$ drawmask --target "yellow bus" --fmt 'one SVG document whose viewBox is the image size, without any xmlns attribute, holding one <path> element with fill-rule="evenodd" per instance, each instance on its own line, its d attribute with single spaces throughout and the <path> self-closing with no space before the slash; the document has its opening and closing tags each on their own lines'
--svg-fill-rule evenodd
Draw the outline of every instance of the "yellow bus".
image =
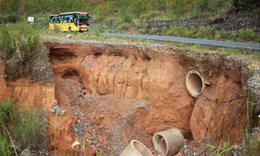
<svg viewBox="0 0 260 156">
<path fill-rule="evenodd" d="M 49 29 L 52 30 L 58 29 L 58 30 L 66 32 L 78 31 L 80 32 L 89 31 L 90 27 L 90 25 L 89 21 L 91 18 L 91 16 L 86 12 L 82 12 L 77 11 L 73 12 L 68 12 L 56 14 L 51 14 L 49 15 L 50 19 L 49 24 Z"/>
</svg>

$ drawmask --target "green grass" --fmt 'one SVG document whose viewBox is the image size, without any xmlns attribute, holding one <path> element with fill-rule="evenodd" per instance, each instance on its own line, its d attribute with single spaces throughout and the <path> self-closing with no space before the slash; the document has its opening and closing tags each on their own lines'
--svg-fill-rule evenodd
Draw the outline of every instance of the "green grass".
<svg viewBox="0 0 260 156">
<path fill-rule="evenodd" d="M 25 149 L 28 148 L 32 150 L 41 150 L 42 148 L 41 146 L 44 140 L 43 133 L 44 131 L 41 125 L 42 115 L 42 111 L 38 110 L 27 111 L 19 111 L 17 107 L 14 106 L 11 100 L 8 100 L 0 104 L 0 154 L 1 156 L 5 156 L 16 155 L 17 151 L 20 152 Z M 14 144 L 15 146 L 12 145 Z"/>
<path fill-rule="evenodd" d="M 252 7 L 257 7 L 257 1 L 253 0 L 187 0 L 177 0 L 173 1 L 165 0 L 132 0 L 131 3 L 124 0 L 120 0 L 114 1 L 115 0 L 100 1 L 102 0 L 95 1 L 79 0 L 75 1 L 65 0 L 32 0 L 26 3 L 22 1 L 12 0 L 8 0 L 0 4 L 0 12 L 4 15 L 12 14 L 17 15 L 21 15 L 31 16 L 37 14 L 42 14 L 57 13 L 71 11 L 86 11 L 93 15 L 95 22 L 100 22 L 106 20 L 106 18 L 117 17 L 121 19 L 127 23 L 129 23 L 135 18 L 139 18 L 143 21 L 153 21 L 156 19 L 180 19 L 194 17 L 202 17 L 206 16 L 211 17 L 218 15 L 231 9 L 235 7 L 235 8 L 239 9 L 243 8 L 244 9 Z"/>
<path fill-rule="evenodd" d="M 9 24 L 1 26 L 0 33 L 0 48 L 3 54 L 5 60 L 8 60 L 13 58 L 19 60 L 19 62 L 25 62 L 34 57 L 37 53 L 41 52 L 42 47 L 43 45 L 41 42 L 38 31 L 33 25 L 29 25 L 25 23 L 27 22 L 23 22 L 21 23 L 9 25 L 11 24 Z"/>
<path fill-rule="evenodd" d="M 235 147 L 232 145 L 230 145 L 229 141 L 225 141 L 227 142 L 222 142 L 217 146 L 212 145 L 208 145 L 209 147 L 212 151 L 211 155 L 209 156 L 224 156 L 231 152 L 231 150 Z"/>
<path fill-rule="evenodd" d="M 137 29 L 139 30 L 137 31 L 142 34 L 158 35 L 165 36 L 173 36 L 182 37 L 193 38 L 206 39 L 224 41 L 248 42 L 252 42 L 259 43 L 260 41 L 260 34 L 256 34 L 252 29 L 241 29 L 237 31 L 230 32 L 212 29 L 214 28 L 207 26 L 202 26 L 198 28 L 193 27 L 189 28 L 183 25 L 178 25 L 180 26 L 173 26 L 168 28 L 166 27 L 160 28 L 162 29 L 156 28 L 146 28 L 146 27 Z"/>
<path fill-rule="evenodd" d="M 62 0 L 36 0 L 32 0 L 26 3 L 14 0 L 11 0 L 0 3 L 0 8 L 2 15 L 0 15 L 0 23 L 13 22 L 28 16 L 35 16 L 35 22 L 47 25 L 49 19 L 48 15 L 51 13 L 56 13 L 79 10 L 80 11 L 87 11 L 93 18 L 94 27 L 93 29 L 95 33 L 100 32 L 117 32 L 122 33 L 128 30 L 129 26 L 133 26 L 137 29 L 139 33 L 152 34 L 158 34 L 162 35 L 209 39 L 246 42 L 253 42 L 260 43 L 260 35 L 255 33 L 250 29 L 244 29 L 231 33 L 223 31 L 216 31 L 209 27 L 202 27 L 198 29 L 192 28 L 187 28 L 183 26 L 176 26 L 156 31 L 157 28 L 151 28 L 150 30 L 146 28 L 139 28 L 139 22 L 152 22 L 157 21 L 178 19 L 195 18 L 202 18 L 207 17 L 211 18 L 225 16 L 227 12 L 233 9 L 235 10 L 257 8 L 257 1 L 253 0 L 180 0 L 176 1 L 162 0 L 132 0 L 130 4 L 124 0 L 91 1 L 81 0 L 76 1 Z M 102 25 L 102 29 L 98 30 L 95 25 Z"/>
</svg>

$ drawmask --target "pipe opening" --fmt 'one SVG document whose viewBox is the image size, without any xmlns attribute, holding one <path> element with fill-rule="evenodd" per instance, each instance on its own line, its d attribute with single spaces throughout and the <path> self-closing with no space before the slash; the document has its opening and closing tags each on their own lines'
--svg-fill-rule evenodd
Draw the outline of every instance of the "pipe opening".
<svg viewBox="0 0 260 156">
<path fill-rule="evenodd" d="M 193 70 L 189 72 L 188 73 L 186 77 L 186 88 L 188 92 L 191 96 L 196 97 L 201 94 L 204 89 L 205 85 L 204 86 L 204 81 L 200 74 L 198 74 L 200 73 L 194 70 Z"/>
<path fill-rule="evenodd" d="M 142 155 L 145 156 L 150 156 L 151 154 L 150 150 L 144 145 L 143 144 L 139 142 L 134 140 L 133 143 L 134 148 Z"/>
<path fill-rule="evenodd" d="M 164 138 L 162 137 L 164 136 L 158 135 L 157 134 L 154 138 L 154 146 L 157 151 L 165 155 L 167 152 L 167 146 Z"/>
</svg>

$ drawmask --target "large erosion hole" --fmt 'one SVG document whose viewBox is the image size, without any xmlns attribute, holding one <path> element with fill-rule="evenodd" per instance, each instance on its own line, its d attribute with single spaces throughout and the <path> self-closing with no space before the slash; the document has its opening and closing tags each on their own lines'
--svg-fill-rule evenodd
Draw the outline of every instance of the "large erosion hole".
<svg viewBox="0 0 260 156">
<path fill-rule="evenodd" d="M 59 48 L 55 49 L 50 49 L 49 51 L 50 55 L 49 53 L 50 61 L 53 65 L 54 64 L 62 62 L 64 63 L 66 63 L 64 62 L 69 63 L 72 59 L 77 57 L 73 52 L 67 49 L 63 48 Z"/>
<path fill-rule="evenodd" d="M 63 74 L 62 78 L 64 79 L 68 79 L 75 80 L 79 82 L 80 80 L 80 78 L 78 72 L 76 70 L 70 69 L 72 70 L 68 70 Z"/>
<path fill-rule="evenodd" d="M 87 144 L 92 145 L 108 154 L 119 155 L 124 149 L 130 141 L 134 139 L 138 140 L 150 148 L 152 147 L 152 136 L 157 132 L 176 127 L 184 134 L 184 139 L 199 141 L 206 137 L 221 136 L 215 139 L 230 141 L 233 144 L 241 141 L 241 134 L 246 122 L 246 99 L 237 97 L 246 97 L 246 93 L 243 89 L 246 80 L 241 77 L 242 74 L 233 74 L 240 71 L 225 66 L 222 59 L 216 58 L 213 63 L 209 63 L 215 55 L 212 55 L 208 63 L 198 61 L 194 67 L 194 61 L 188 62 L 185 55 L 179 55 L 170 48 L 144 48 L 130 46 L 98 44 L 88 44 L 82 45 L 78 44 L 73 50 L 66 50 L 69 45 L 57 44 L 58 50 L 53 46 L 50 50 L 50 56 L 53 70 L 56 77 L 55 86 L 57 101 L 60 107 L 67 111 L 62 117 L 66 121 L 70 119 L 70 122 L 63 123 L 67 128 L 61 127 L 50 133 L 55 133 L 59 132 L 59 138 L 52 138 L 50 141 L 54 149 L 63 150 L 70 149 L 72 143 L 76 140 L 83 140 Z M 205 87 L 204 80 L 205 79 L 212 85 Z M 214 66 L 215 61 L 220 61 L 221 66 Z M 162 142 L 161 148 L 164 152 L 166 147 Z M 195 69 L 198 71 L 191 71 L 187 73 L 191 69 Z M 137 144 L 135 148 L 140 148 Z M 116 51 L 117 55 L 113 55 Z M 203 96 L 199 95 L 203 92 Z M 221 104 L 217 103 L 221 100 Z M 85 49 L 84 53 L 81 51 Z"/>
</svg>

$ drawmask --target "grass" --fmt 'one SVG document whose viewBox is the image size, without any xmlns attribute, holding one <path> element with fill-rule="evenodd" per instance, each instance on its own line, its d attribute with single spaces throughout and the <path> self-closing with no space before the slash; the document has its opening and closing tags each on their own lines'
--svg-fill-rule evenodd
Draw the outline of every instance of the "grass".
<svg viewBox="0 0 260 156">
<path fill-rule="evenodd" d="M 23 22 L 21 23 L 9 25 L 11 24 L 9 24 L 2 26 L 1 25 L 0 34 L 0 47 L 2 51 L 5 60 L 16 59 L 20 62 L 25 62 L 29 60 L 34 57 L 37 53 L 41 52 L 42 47 L 43 45 L 40 40 L 38 31 L 37 31 L 33 25 L 28 25 L 27 23 Z"/>
<path fill-rule="evenodd" d="M 253 42 L 260 43 L 260 35 L 255 33 L 250 29 L 244 29 L 234 32 L 227 32 L 213 29 L 209 27 L 200 27 L 199 29 L 193 28 L 187 28 L 181 25 L 162 29 L 156 28 L 146 29 L 148 28 L 139 28 L 139 22 L 152 22 L 156 21 L 180 19 L 193 18 L 202 18 L 207 17 L 211 18 L 224 16 L 229 10 L 258 8 L 256 0 L 252 0 L 194 0 L 180 0 L 176 1 L 162 0 L 133 0 L 129 3 L 123 0 L 113 1 L 114 0 L 100 1 L 95 1 L 77 0 L 79 1 L 59 0 L 54 1 L 52 0 L 39 1 L 33 0 L 27 3 L 14 0 L 10 0 L 1 3 L 0 8 L 2 15 L 0 15 L 0 23 L 15 22 L 19 19 L 23 19 L 23 17 L 34 16 L 36 22 L 47 26 L 48 20 L 48 14 L 79 10 L 82 11 L 88 11 L 93 17 L 93 21 L 94 25 L 93 29 L 96 34 L 103 32 L 118 32 L 122 33 L 127 31 L 132 26 L 139 31 L 139 33 L 168 36 L 174 36 L 220 40 L 236 41 L 243 42 Z"/>
<path fill-rule="evenodd" d="M 17 152 L 20 152 L 25 149 L 28 148 L 31 150 L 40 150 L 43 142 L 44 137 L 42 136 L 43 130 L 41 124 L 41 120 L 42 112 L 38 110 L 28 111 L 29 110 L 23 111 L 19 111 L 13 104 L 12 100 L 8 100 L 0 104 L 0 140 L 0 155 L 3 156 L 17 155 Z"/>
<path fill-rule="evenodd" d="M 180 37 L 195 38 L 206 39 L 215 40 L 226 41 L 247 42 L 254 42 L 259 43 L 260 41 L 260 34 L 256 34 L 252 29 L 241 29 L 237 31 L 230 32 L 212 29 L 214 28 L 207 26 L 202 26 L 199 28 L 191 27 L 189 28 L 183 25 L 178 25 L 180 26 L 164 27 L 160 29 L 158 28 L 146 28 L 146 27 L 138 29 L 139 33 L 144 34 L 156 35 L 167 36 L 175 36 Z"/>
<path fill-rule="evenodd" d="M 224 156 L 228 154 L 234 147 L 234 146 L 229 144 L 229 141 L 225 141 L 227 142 L 222 142 L 217 146 L 212 145 L 208 145 L 211 150 L 213 151 L 210 156 Z"/>
<path fill-rule="evenodd" d="M 256 135 L 257 136 L 252 136 L 250 133 L 251 129 L 255 127 L 260 127 L 260 124 L 259 119 L 257 119 L 255 120 L 259 122 L 254 122 L 255 118 L 254 120 L 253 115 L 257 104 L 252 101 L 252 97 L 250 96 L 250 92 L 248 92 L 247 107 L 247 123 L 246 128 L 244 132 L 243 139 L 243 154 L 246 155 L 255 156 L 259 155 L 260 147 L 260 139 L 258 136 L 260 133 L 259 131 Z M 258 118 L 257 116 L 256 118 Z"/>
</svg>

